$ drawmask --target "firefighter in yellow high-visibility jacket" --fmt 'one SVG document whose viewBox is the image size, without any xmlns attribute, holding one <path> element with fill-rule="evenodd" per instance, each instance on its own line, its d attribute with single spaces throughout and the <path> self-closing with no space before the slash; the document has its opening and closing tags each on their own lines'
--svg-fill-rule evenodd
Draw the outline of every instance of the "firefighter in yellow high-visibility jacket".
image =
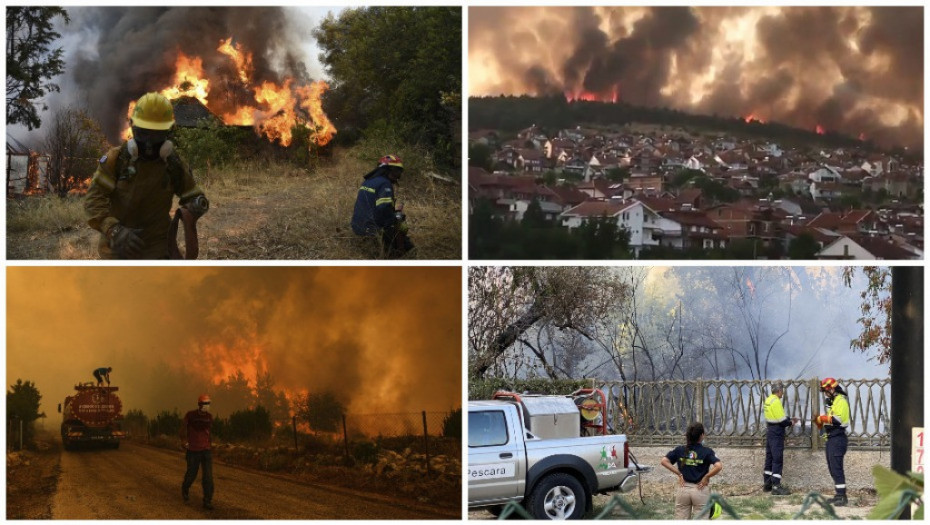
<svg viewBox="0 0 930 525">
<path fill-rule="evenodd" d="M 785 391 L 784 385 L 780 382 L 774 384 L 771 389 L 771 394 L 764 402 L 764 416 L 767 424 L 766 435 L 766 451 L 763 477 L 764 481 L 763 490 L 769 491 L 774 495 L 788 495 L 791 491 L 782 485 L 782 474 L 786 428 L 790 427 L 799 421 L 795 418 L 790 420 L 785 414 L 782 401 Z"/>
<path fill-rule="evenodd" d="M 843 463 L 848 444 L 847 430 L 850 422 L 850 410 L 846 392 L 839 386 L 835 378 L 827 378 L 821 381 L 821 390 L 831 402 L 826 414 L 819 415 L 815 419 L 816 426 L 825 430 L 827 441 L 825 448 L 828 468 L 835 486 L 835 495 L 830 502 L 835 506 L 846 506 L 848 502 L 846 491 L 846 483 Z"/>
</svg>

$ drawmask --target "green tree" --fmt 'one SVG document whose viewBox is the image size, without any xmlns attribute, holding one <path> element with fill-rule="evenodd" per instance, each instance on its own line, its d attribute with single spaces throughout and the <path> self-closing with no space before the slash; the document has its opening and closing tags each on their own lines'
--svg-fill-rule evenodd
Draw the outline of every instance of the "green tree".
<svg viewBox="0 0 930 525">
<path fill-rule="evenodd" d="M 14 383 L 7 392 L 7 416 L 9 420 L 16 422 L 22 421 L 23 427 L 23 446 L 31 446 L 34 442 L 35 434 L 34 423 L 37 419 L 47 417 L 44 413 L 39 411 L 40 403 L 42 396 L 32 381 L 23 382 L 20 378 Z"/>
<path fill-rule="evenodd" d="M 468 165 L 474 167 L 480 167 L 490 172 L 493 168 L 492 163 L 492 151 L 490 147 L 481 143 L 469 144 L 468 157 Z"/>
<path fill-rule="evenodd" d="M 18 123 L 26 125 L 30 130 L 40 127 L 39 107 L 42 111 L 49 109 L 42 98 L 49 92 L 60 92 L 60 87 L 51 80 L 64 71 L 63 48 L 51 49 L 51 43 L 62 36 L 53 28 L 53 19 L 60 16 L 66 23 L 71 21 L 67 13 L 62 7 L 42 7 L 8 6 L 6 10 L 7 52 L 6 70 L 7 96 L 6 118 L 8 125 Z"/>
<path fill-rule="evenodd" d="M 434 152 L 434 158 L 446 167 L 454 167 L 461 154 L 456 144 L 461 116 L 461 7 L 364 7 L 344 10 L 323 20 L 313 34 L 322 50 L 320 59 L 333 83 L 329 106 L 333 114 L 340 115 L 337 125 L 365 129 L 380 120 L 387 121 L 392 132 L 408 143 L 424 145 Z"/>
<path fill-rule="evenodd" d="M 544 228 L 550 226 L 550 221 L 547 220 L 538 199 L 533 198 L 528 205 L 526 212 L 523 215 L 523 225 L 528 228 Z"/>
<path fill-rule="evenodd" d="M 216 387 L 216 391 L 213 397 L 212 406 L 218 416 L 223 415 L 230 414 L 235 411 L 252 407 L 255 403 L 255 398 L 248 379 L 241 370 L 237 370 L 236 374 L 228 376 L 227 379 L 221 381 Z"/>
<path fill-rule="evenodd" d="M 872 353 L 879 363 L 883 364 L 890 361 L 891 354 L 892 314 L 891 316 L 892 300 L 891 296 L 892 274 L 890 267 L 862 267 L 861 271 L 867 280 L 866 288 L 860 291 L 861 304 L 860 309 L 861 316 L 858 320 L 861 330 L 860 334 L 850 341 L 850 348 L 865 353 Z M 843 274 L 844 281 L 847 287 L 851 287 L 853 279 L 859 268 L 855 267 L 843 267 Z"/>
<path fill-rule="evenodd" d="M 270 373 L 266 373 L 257 377 L 255 392 L 257 406 L 266 407 L 272 422 L 284 422 L 290 420 L 289 411 L 289 404 L 286 396 L 283 391 L 275 391 L 275 382 Z"/>
<path fill-rule="evenodd" d="M 807 260 L 814 259 L 820 250 L 820 246 L 811 234 L 804 232 L 790 241 L 788 249 L 788 257 L 791 259 L 805 259 Z"/>
<path fill-rule="evenodd" d="M 309 393 L 300 400 L 298 406 L 298 415 L 307 421 L 312 430 L 320 432 L 335 432 L 340 426 L 342 418 L 345 414 L 345 407 L 337 396 L 333 392 L 326 391 Z"/>
<path fill-rule="evenodd" d="M 89 116 L 83 108 L 65 107 L 55 113 L 52 121 L 45 134 L 44 145 L 45 152 L 49 155 L 48 174 L 49 183 L 59 196 L 65 196 L 73 189 L 84 187 L 95 171 L 100 154 L 109 148 L 108 142 L 97 121 Z"/>
<path fill-rule="evenodd" d="M 606 177 L 609 181 L 620 182 L 629 176 L 630 168 L 618 168 L 620 167 L 607 170 Z"/>
<path fill-rule="evenodd" d="M 150 420 L 149 425 L 149 435 L 154 436 L 163 435 L 171 437 L 179 436 L 180 430 L 182 423 L 182 419 L 177 410 L 171 412 L 164 410 L 158 413 L 154 419 Z"/>
<path fill-rule="evenodd" d="M 258 406 L 253 409 L 242 410 L 233 412 L 228 419 L 227 439 L 234 440 L 238 440 L 257 441 L 266 440 L 271 436 L 272 428 L 272 424 L 269 412 L 263 406 Z"/>
<path fill-rule="evenodd" d="M 442 435 L 445 437 L 460 439 L 462 438 L 462 409 L 458 408 L 450 412 L 444 417 Z"/>
</svg>

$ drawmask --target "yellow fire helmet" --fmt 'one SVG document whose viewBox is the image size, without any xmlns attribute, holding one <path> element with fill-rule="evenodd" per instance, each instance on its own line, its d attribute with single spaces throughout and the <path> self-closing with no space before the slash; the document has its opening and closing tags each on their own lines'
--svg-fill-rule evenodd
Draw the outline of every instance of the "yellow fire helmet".
<svg viewBox="0 0 930 525">
<path fill-rule="evenodd" d="M 131 118 L 132 125 L 136 127 L 153 130 L 167 130 L 171 128 L 175 122 L 173 108 L 169 100 L 161 94 L 152 92 L 144 95 L 138 99 Z"/>
</svg>

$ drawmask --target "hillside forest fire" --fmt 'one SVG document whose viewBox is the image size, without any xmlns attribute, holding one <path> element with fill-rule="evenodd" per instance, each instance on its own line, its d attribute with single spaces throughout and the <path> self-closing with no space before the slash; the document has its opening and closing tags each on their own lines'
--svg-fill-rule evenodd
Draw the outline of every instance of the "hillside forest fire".
<svg viewBox="0 0 930 525">
<path fill-rule="evenodd" d="M 583 101 L 592 102 L 604 102 L 617 103 L 619 100 L 619 88 L 615 85 L 609 92 L 603 93 L 595 93 L 584 89 L 573 91 L 566 91 L 564 94 L 567 102 Z"/>
<path fill-rule="evenodd" d="M 302 86 L 289 77 L 278 83 L 266 80 L 255 82 L 252 55 L 239 44 L 233 44 L 233 37 L 219 41 L 217 51 L 228 58 L 235 66 L 236 77 L 223 76 L 221 72 L 212 77 L 205 72 L 202 58 L 188 55 L 178 51 L 172 85 L 162 88 L 159 92 L 171 100 L 187 97 L 194 98 L 214 113 L 227 125 L 252 126 L 258 134 L 287 147 L 291 145 L 293 138 L 292 129 L 299 124 L 310 130 L 310 141 L 318 146 L 326 146 L 338 131 L 322 109 L 322 96 L 330 86 L 324 81 L 316 81 Z M 121 137 L 125 139 L 132 137 L 128 121 Z M 131 102 L 127 110 L 127 117 L 131 116 L 135 103 Z"/>
</svg>

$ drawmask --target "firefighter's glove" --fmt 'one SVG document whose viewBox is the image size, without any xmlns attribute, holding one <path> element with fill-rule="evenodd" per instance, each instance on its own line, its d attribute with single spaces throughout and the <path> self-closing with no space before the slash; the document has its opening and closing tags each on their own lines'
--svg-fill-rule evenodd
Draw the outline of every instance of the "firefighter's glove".
<svg viewBox="0 0 930 525">
<path fill-rule="evenodd" d="M 145 246 L 145 242 L 140 235 L 143 231 L 142 229 L 135 229 L 129 228 L 119 225 L 114 225 L 107 233 L 109 247 L 123 259 L 135 259 L 140 257 Z"/>
<path fill-rule="evenodd" d="M 205 214 L 209 209 L 209 200 L 202 194 L 193 198 L 184 205 L 194 216 L 198 218 Z"/>
<path fill-rule="evenodd" d="M 409 226 L 404 220 L 397 225 L 397 231 L 403 234 L 406 234 L 409 230 Z"/>
</svg>

